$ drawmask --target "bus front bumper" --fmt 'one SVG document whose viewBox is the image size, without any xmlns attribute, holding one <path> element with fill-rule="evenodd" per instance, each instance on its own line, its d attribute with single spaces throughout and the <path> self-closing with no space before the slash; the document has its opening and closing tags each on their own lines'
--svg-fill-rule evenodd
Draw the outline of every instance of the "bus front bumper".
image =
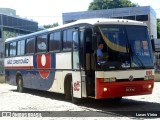
<svg viewBox="0 0 160 120">
<path fill-rule="evenodd" d="M 95 92 L 96 96 L 96 99 L 111 98 L 121 97 L 126 96 L 143 95 L 148 94 L 152 94 L 152 92 L 154 85 L 154 80 L 140 81 L 124 82 L 101 82 L 97 80 L 96 83 L 96 91 L 95 89 L 96 93 Z"/>
</svg>

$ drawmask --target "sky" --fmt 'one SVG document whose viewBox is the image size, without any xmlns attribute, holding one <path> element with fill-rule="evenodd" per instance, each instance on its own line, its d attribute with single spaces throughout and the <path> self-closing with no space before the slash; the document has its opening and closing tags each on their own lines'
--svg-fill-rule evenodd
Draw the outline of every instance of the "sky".
<svg viewBox="0 0 160 120">
<path fill-rule="evenodd" d="M 57 22 L 60 24 L 62 24 L 62 13 L 69 12 L 87 11 L 89 4 L 94 0 L 0 0 L 0 7 L 3 8 L 11 8 L 16 10 L 16 14 L 22 17 L 23 18 L 31 19 L 38 22 L 40 26 L 43 25 L 53 24 L 53 23 Z M 160 0 L 131 0 L 131 2 L 136 3 L 137 3 L 141 6 L 146 6 L 150 5 L 155 11 L 157 14 L 157 18 L 160 18 Z"/>
</svg>

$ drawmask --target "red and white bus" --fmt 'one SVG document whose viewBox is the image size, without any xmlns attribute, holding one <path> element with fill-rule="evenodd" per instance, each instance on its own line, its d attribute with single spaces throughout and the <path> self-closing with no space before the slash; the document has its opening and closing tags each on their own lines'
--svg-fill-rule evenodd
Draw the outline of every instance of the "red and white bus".
<svg viewBox="0 0 160 120">
<path fill-rule="evenodd" d="M 53 92 L 65 94 L 66 99 L 72 99 L 73 102 L 77 102 L 81 98 L 93 98 L 97 99 L 110 98 L 120 99 L 124 96 L 151 94 L 154 86 L 154 70 L 151 41 L 149 36 L 147 27 L 145 23 L 130 20 L 114 19 L 107 19 L 97 18 L 95 19 L 89 19 L 79 20 L 75 22 L 49 29 L 14 38 L 10 38 L 5 41 L 5 61 L 4 59 L 6 81 L 12 85 L 16 85 L 19 92 L 23 92 L 24 88 L 28 88 Z M 96 51 L 98 42 L 103 42 L 104 47 L 102 51 L 104 56 L 109 56 L 107 59 L 97 64 L 97 60 Z"/>
</svg>

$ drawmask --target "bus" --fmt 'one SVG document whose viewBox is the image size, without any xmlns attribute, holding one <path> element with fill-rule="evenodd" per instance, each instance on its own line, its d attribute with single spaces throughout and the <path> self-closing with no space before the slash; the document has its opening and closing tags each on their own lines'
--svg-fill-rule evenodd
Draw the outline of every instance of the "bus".
<svg viewBox="0 0 160 120">
<path fill-rule="evenodd" d="M 86 19 L 80 20 L 60 26 L 17 37 L 7 39 L 5 42 L 5 57 L 4 61 L 5 69 L 5 79 L 8 84 L 17 86 L 18 92 L 23 92 L 25 88 L 47 91 L 64 94 L 66 99 L 68 99 L 75 103 L 80 102 L 81 98 L 89 98 L 98 99 L 111 98 L 117 100 L 121 100 L 125 96 L 152 94 L 152 92 L 154 85 L 154 69 L 152 47 L 150 38 L 146 24 L 136 21 L 121 19 L 115 19 L 95 18 L 93 19 Z M 107 59 L 97 63 L 97 47 L 99 42 L 103 42 L 103 47 L 102 51 L 104 56 L 108 56 Z"/>
</svg>

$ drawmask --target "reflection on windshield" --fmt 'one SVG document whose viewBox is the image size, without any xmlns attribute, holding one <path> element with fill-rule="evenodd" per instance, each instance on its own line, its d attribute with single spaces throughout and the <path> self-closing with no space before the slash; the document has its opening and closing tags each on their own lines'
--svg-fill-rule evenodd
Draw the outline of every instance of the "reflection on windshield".
<svg viewBox="0 0 160 120">
<path fill-rule="evenodd" d="M 109 26 L 101 26 L 97 27 L 97 32 L 96 30 L 98 42 L 103 42 L 104 46 L 103 51 L 102 49 L 103 54 L 109 56 L 107 60 L 108 61 L 102 61 L 101 65 L 100 66 L 106 69 L 117 69 L 136 68 L 149 68 L 153 67 L 152 56 L 151 49 L 151 45 L 148 34 L 147 29 L 145 26 L 111 26 L 107 25 Z"/>
</svg>

